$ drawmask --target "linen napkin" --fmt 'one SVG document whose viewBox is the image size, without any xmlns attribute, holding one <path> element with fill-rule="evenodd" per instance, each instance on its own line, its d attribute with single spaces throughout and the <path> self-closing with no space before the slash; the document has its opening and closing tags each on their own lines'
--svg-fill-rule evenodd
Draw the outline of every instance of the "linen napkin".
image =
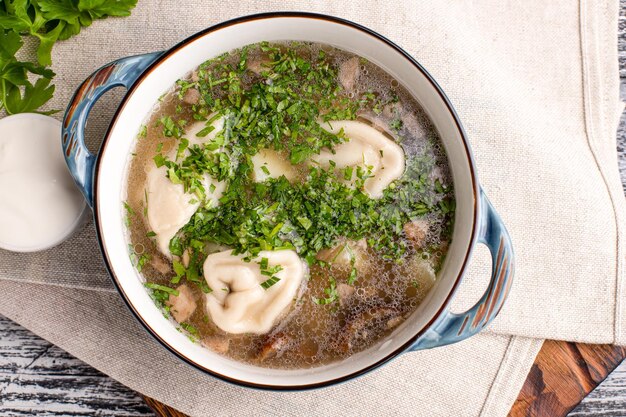
<svg viewBox="0 0 626 417">
<path fill-rule="evenodd" d="M 215 380 L 185 366 L 163 350 L 134 322 L 105 275 L 92 224 L 58 247 L 38 254 L 23 255 L 0 251 L 0 312 L 129 386 L 190 414 L 247 415 L 361 415 L 367 413 L 440 416 L 505 416 L 520 389 L 543 338 L 626 344 L 621 297 L 624 285 L 624 199 L 619 180 L 614 139 L 620 108 L 616 48 L 618 1 L 498 1 L 414 2 L 407 0 L 391 5 L 383 1 L 255 2 L 224 5 L 220 2 L 196 0 L 184 3 L 164 1 L 140 2 L 131 17 L 98 22 L 75 38 L 55 46 L 53 57 L 57 88 L 51 107 L 64 109 L 74 89 L 99 65 L 120 57 L 168 48 L 188 35 L 225 19 L 262 11 L 283 10 L 315 11 L 347 18 L 370 27 L 398 43 L 426 67 L 448 93 L 470 137 L 482 185 L 509 228 L 516 252 L 516 275 L 508 302 L 492 326 L 483 334 L 453 346 L 403 355 L 382 369 L 343 385 L 305 393 L 270 393 L 242 389 Z M 475 303 L 487 285 L 490 262 L 485 250 L 478 250 L 454 304 L 456 312 Z M 117 100 L 109 96 L 102 99 L 90 120 L 89 132 L 95 145 L 102 136 Z"/>
</svg>

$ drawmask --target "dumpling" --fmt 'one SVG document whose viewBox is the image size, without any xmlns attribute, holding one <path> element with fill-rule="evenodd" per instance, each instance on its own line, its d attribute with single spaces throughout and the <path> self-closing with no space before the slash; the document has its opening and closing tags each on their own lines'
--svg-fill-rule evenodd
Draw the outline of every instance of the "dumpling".
<svg viewBox="0 0 626 417">
<path fill-rule="evenodd" d="M 205 143 L 215 138 L 216 134 L 224 129 L 224 117 L 220 117 L 214 121 L 211 125 L 214 129 L 205 136 L 201 137 L 197 136 L 198 133 L 206 127 L 206 123 L 203 121 L 197 121 L 191 124 L 185 129 L 185 133 L 184 137 L 189 140 L 189 145 L 193 145 L 195 144 L 200 145 Z"/>
<path fill-rule="evenodd" d="M 196 196 L 186 193 L 182 184 L 173 184 L 166 176 L 166 167 L 159 167 L 151 170 L 148 174 L 147 182 L 148 196 L 148 222 L 151 229 L 155 234 L 155 238 L 158 249 L 170 259 L 169 242 L 184 225 L 189 221 L 200 205 Z M 202 181 L 207 194 L 207 200 L 214 206 L 218 204 L 226 185 L 207 176 Z M 212 183 L 216 188 L 211 192 L 210 187 Z"/>
<path fill-rule="evenodd" d="M 233 255 L 231 250 L 209 255 L 204 262 L 203 269 L 204 276 L 212 292 L 206 295 L 205 306 L 214 323 L 221 329 L 227 332 L 236 334 L 247 333 L 263 334 L 269 332 L 285 310 L 290 306 L 305 275 L 305 266 L 294 250 L 261 251 L 256 259 L 246 263 L 241 255 Z M 267 258 L 269 267 L 279 265 L 283 268 L 275 274 L 280 280 L 266 289 L 260 285 L 270 277 L 262 275 L 258 261 Z"/>
<path fill-rule="evenodd" d="M 335 163 L 337 169 L 360 166 L 364 167 L 371 167 L 373 177 L 367 179 L 364 183 L 365 192 L 372 198 L 381 198 L 384 190 L 395 180 L 401 177 L 405 169 L 405 157 L 402 147 L 379 131 L 365 123 L 357 121 L 342 120 L 344 121 L 332 121 L 322 124 L 322 128 L 336 135 L 343 129 L 345 135 L 348 140 L 334 147 L 335 154 L 327 150 L 322 150 L 319 155 L 312 158 L 313 161 L 326 168 L 330 166 L 330 160 Z M 355 171 L 353 178 L 357 175 Z"/>
<path fill-rule="evenodd" d="M 269 178 L 277 178 L 284 175 L 288 181 L 293 181 L 296 176 L 296 171 L 290 161 L 274 150 L 268 149 L 262 149 L 252 157 L 253 169 L 252 175 L 255 182 L 262 182 Z"/>
<path fill-rule="evenodd" d="M 147 174 L 147 182 L 148 206 L 147 215 L 150 228 L 156 234 L 155 238 L 158 249 L 170 259 L 171 255 L 169 248 L 169 242 L 184 225 L 188 222 L 201 204 L 195 196 L 184 192 L 183 184 L 173 184 L 166 175 L 167 171 L 165 166 L 157 167 L 153 166 Z M 189 140 L 190 144 L 201 144 L 212 140 L 224 125 L 223 118 L 219 118 L 211 125 L 216 128 L 205 137 L 201 138 L 195 135 L 205 126 L 204 122 L 195 123 L 189 126 L 185 133 L 185 137 Z M 225 184 L 214 179 L 208 175 L 205 175 L 202 182 L 208 199 L 213 206 L 217 204 L 225 189 Z M 176 146 L 169 154 L 170 160 L 174 160 L 177 152 Z M 211 184 L 215 187 L 212 192 Z"/>
<path fill-rule="evenodd" d="M 194 196 L 184 192 L 183 184 L 173 184 L 166 176 L 166 171 L 165 167 L 153 168 L 148 174 L 147 184 L 149 200 L 148 209 L 148 220 L 150 227 L 155 234 L 156 243 L 159 251 L 171 259 L 171 254 L 169 248 L 169 243 L 181 227 L 185 225 L 193 215 L 199 206 L 200 202 L 193 202 Z"/>
</svg>

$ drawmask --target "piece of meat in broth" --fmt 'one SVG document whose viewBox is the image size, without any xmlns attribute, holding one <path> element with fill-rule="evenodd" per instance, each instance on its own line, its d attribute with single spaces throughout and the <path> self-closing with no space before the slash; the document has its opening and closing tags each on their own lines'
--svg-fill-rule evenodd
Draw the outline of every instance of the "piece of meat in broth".
<svg viewBox="0 0 626 417">
<path fill-rule="evenodd" d="M 351 92 L 354 88 L 360 72 L 360 65 L 359 58 L 355 56 L 347 60 L 340 64 L 339 71 L 339 80 L 344 89 Z"/>
<path fill-rule="evenodd" d="M 412 244 L 414 248 L 419 248 L 423 247 L 426 242 L 426 238 L 429 230 L 429 223 L 425 220 L 415 220 L 407 223 L 403 226 L 403 230 L 406 237 Z"/>
<path fill-rule="evenodd" d="M 345 352 L 367 343 L 376 338 L 383 332 L 398 325 L 401 321 L 396 319 L 401 316 L 399 311 L 394 308 L 381 306 L 377 307 L 373 307 L 351 315 L 342 330 L 339 340 L 339 349 Z"/>
<path fill-rule="evenodd" d="M 279 356 L 286 350 L 287 350 L 292 343 L 292 340 L 288 336 L 281 332 L 270 337 L 263 343 L 257 357 L 261 362 L 274 357 Z"/>
<path fill-rule="evenodd" d="M 157 256 L 152 256 L 150 262 L 154 269 L 158 272 L 165 275 L 171 272 L 171 267 L 169 263 L 164 260 L 161 256 L 155 255 Z"/>
<path fill-rule="evenodd" d="M 170 311 L 175 320 L 180 323 L 187 321 L 192 315 L 197 308 L 197 304 L 194 296 L 190 288 L 185 283 L 175 289 L 179 292 L 178 296 L 171 294 L 166 304 L 170 307 Z"/>
<path fill-rule="evenodd" d="M 344 307 L 348 304 L 356 290 L 355 287 L 344 283 L 339 283 L 337 286 L 337 292 L 339 299 L 340 306 Z"/>
<path fill-rule="evenodd" d="M 224 336 L 218 336 L 216 335 L 214 336 L 207 337 L 201 340 L 202 345 L 218 353 L 224 354 L 227 353 L 230 347 L 230 339 Z"/>
<path fill-rule="evenodd" d="M 198 103 L 201 97 L 200 92 L 195 88 L 188 88 L 183 95 L 183 100 L 185 103 L 193 105 Z"/>
<path fill-rule="evenodd" d="M 264 56 L 260 56 L 255 58 L 251 59 L 247 62 L 247 68 L 256 75 L 260 75 L 264 71 L 268 71 L 270 66 L 270 60 Z"/>
<path fill-rule="evenodd" d="M 366 256 L 367 247 L 367 243 L 366 239 L 361 239 L 356 241 L 351 240 L 343 241 L 330 248 L 320 250 L 316 255 L 316 259 L 335 265 L 349 266 L 354 257 L 355 265 L 359 270 Z"/>
</svg>

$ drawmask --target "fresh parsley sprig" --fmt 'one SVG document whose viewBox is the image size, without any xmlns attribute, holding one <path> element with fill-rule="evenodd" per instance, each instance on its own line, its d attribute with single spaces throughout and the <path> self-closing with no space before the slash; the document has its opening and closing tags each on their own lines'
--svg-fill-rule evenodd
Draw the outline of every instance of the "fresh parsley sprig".
<svg viewBox="0 0 626 417">
<path fill-rule="evenodd" d="M 90 26 L 93 21 L 111 16 L 128 16 L 138 0 L 5 0 L 0 3 L 0 110 L 5 110 L 7 114 L 11 114 L 36 111 L 53 97 L 55 86 L 50 84 L 56 73 L 48 68 L 52 63 L 51 52 L 54 44 L 58 41 L 67 39 L 79 33 L 82 27 Z M 36 54 L 37 62 L 24 61 L 17 56 L 24 43 L 22 37 L 37 37 L 38 45 Z M 49 115 L 55 111 L 41 112 Z"/>
</svg>

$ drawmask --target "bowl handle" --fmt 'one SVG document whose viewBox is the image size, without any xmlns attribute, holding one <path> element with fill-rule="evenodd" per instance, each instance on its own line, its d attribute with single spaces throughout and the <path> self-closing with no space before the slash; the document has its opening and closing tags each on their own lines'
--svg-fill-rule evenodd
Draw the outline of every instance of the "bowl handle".
<svg viewBox="0 0 626 417">
<path fill-rule="evenodd" d="M 70 172 L 90 207 L 93 207 L 93 183 L 95 163 L 97 156 L 89 152 L 84 142 L 84 131 L 87 118 L 94 104 L 107 91 L 120 85 L 127 89 L 132 85 L 148 66 L 154 62 L 163 52 L 156 52 L 147 54 L 123 58 L 112 62 L 95 71 L 92 75 L 85 80 L 77 90 L 69 104 L 63 119 L 62 130 L 62 147 L 65 159 Z"/>
<path fill-rule="evenodd" d="M 514 267 L 514 255 L 510 237 L 501 219 L 484 193 L 481 188 L 480 193 L 480 201 L 481 215 L 479 221 L 478 242 L 486 245 L 490 249 L 492 260 L 492 274 L 490 283 L 486 291 L 479 301 L 470 309 L 464 313 L 458 314 L 450 312 L 448 307 L 441 313 L 439 317 L 428 329 L 408 350 L 412 351 L 441 346 L 461 341 L 477 333 L 492 321 L 499 313 L 509 292 L 512 282 Z"/>
</svg>

